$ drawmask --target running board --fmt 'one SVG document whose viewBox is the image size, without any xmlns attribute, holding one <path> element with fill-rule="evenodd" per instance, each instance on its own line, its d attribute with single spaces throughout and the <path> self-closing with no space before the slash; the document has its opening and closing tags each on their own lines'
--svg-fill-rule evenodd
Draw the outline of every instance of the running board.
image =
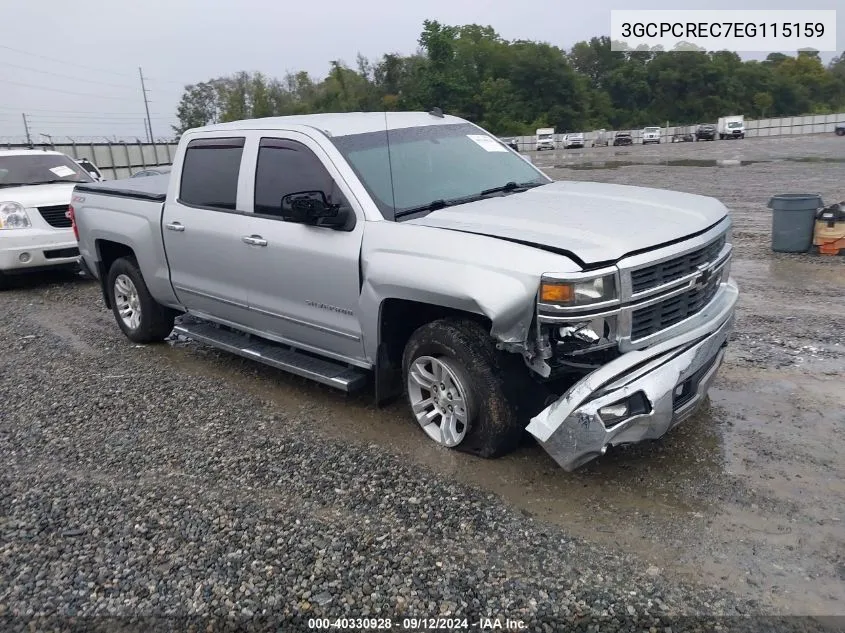
<svg viewBox="0 0 845 633">
<path fill-rule="evenodd" d="M 194 318 L 184 318 L 175 324 L 174 332 L 222 350 L 242 356 L 288 372 L 350 393 L 364 387 L 367 381 L 367 371 L 329 360 L 293 350 L 288 347 L 263 339 L 220 327 Z"/>
</svg>

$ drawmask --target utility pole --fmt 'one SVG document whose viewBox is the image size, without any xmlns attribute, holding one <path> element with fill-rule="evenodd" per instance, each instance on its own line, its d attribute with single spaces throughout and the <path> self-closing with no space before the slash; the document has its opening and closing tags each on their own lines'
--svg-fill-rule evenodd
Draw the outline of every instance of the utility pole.
<svg viewBox="0 0 845 633">
<path fill-rule="evenodd" d="M 31 148 L 32 144 L 28 123 L 27 118 L 25 113 L 22 113 L 23 121 L 25 129 L 27 141 L 27 143 Z"/>
<path fill-rule="evenodd" d="M 141 67 L 139 67 L 139 73 L 146 112 L 147 124 L 145 131 L 147 133 L 150 144 L 153 142 L 153 135 L 151 125 L 150 115 L 147 96 L 147 92 L 145 88 L 144 78 Z"/>
</svg>

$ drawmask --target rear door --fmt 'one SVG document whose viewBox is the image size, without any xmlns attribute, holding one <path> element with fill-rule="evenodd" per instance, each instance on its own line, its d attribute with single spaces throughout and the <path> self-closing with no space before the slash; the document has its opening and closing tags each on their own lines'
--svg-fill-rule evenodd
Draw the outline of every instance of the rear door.
<svg viewBox="0 0 845 633">
<path fill-rule="evenodd" d="M 261 330 L 301 348 L 349 361 L 364 360 L 362 335 L 358 314 L 360 291 L 360 274 L 359 259 L 364 226 L 364 216 L 331 160 L 314 140 L 301 133 L 272 131 L 261 134 L 254 160 L 254 212 L 250 220 L 250 229 L 242 232 L 259 240 L 250 250 L 249 274 L 245 276 L 249 306 Z M 280 216 L 282 196 L 301 191 L 323 191 L 330 201 L 348 209 L 353 221 L 343 229 L 313 226 L 284 221 Z"/>
<path fill-rule="evenodd" d="M 244 154 L 245 137 L 225 136 L 196 139 L 189 142 L 182 163 L 175 191 L 171 191 L 163 213 L 162 231 L 172 286 L 180 302 L 193 312 L 238 324 L 249 324 L 247 293 L 243 278 L 250 252 L 241 241 L 243 231 L 238 228 L 247 222 L 241 213 L 242 205 L 238 198 L 243 171 L 241 167 Z"/>
</svg>

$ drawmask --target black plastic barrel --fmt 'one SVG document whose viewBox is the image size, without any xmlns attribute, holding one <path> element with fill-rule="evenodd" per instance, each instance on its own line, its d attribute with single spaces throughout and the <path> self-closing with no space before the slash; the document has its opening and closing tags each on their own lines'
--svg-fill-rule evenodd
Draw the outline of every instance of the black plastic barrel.
<svg viewBox="0 0 845 633">
<path fill-rule="evenodd" d="M 778 252 L 796 253 L 809 251 L 812 245 L 815 220 L 817 210 L 823 207 L 822 198 L 817 194 L 780 194 L 772 197 L 767 206 L 773 210 L 772 231 L 772 250 Z"/>
</svg>

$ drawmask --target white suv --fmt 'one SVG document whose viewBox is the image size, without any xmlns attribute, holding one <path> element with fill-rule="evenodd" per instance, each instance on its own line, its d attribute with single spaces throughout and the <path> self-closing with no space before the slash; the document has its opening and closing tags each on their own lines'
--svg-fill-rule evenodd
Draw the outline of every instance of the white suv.
<svg viewBox="0 0 845 633">
<path fill-rule="evenodd" d="M 564 149 L 573 148 L 583 148 L 585 144 L 584 133 L 569 133 L 564 136 L 563 141 Z"/>
<path fill-rule="evenodd" d="M 53 151 L 31 150 L 0 150 L 0 288 L 9 275 L 46 269 L 76 267 L 79 261 L 79 251 L 69 215 L 69 207 L 74 186 L 80 182 L 89 183 L 94 180 L 85 169 L 65 154 Z"/>
</svg>

